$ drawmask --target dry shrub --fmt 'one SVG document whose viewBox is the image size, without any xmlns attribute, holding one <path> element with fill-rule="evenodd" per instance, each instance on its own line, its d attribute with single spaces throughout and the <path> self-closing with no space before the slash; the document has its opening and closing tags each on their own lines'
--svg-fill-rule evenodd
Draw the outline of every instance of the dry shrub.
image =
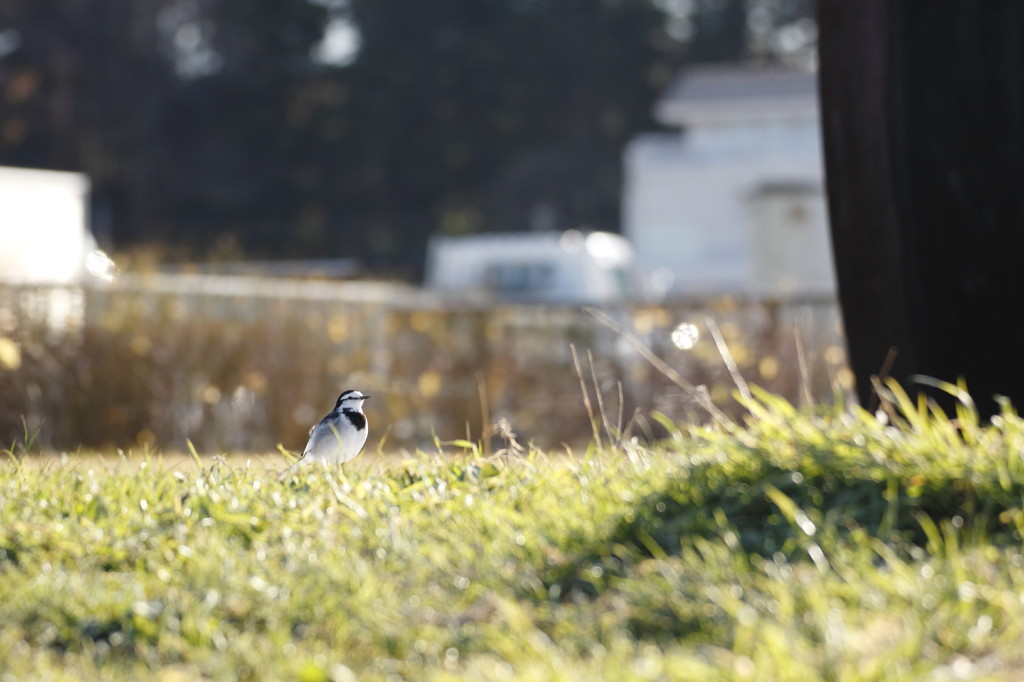
<svg viewBox="0 0 1024 682">
<path fill-rule="evenodd" d="M 615 330 L 576 306 L 445 304 L 400 287 L 372 296 L 347 284 L 254 281 L 240 278 L 199 279 L 186 289 L 135 282 L 130 286 L 60 292 L 84 298 L 84 312 L 56 320 L 46 303 L 56 290 L 9 288 L 0 293 L 0 405 L 0 445 L 16 444 L 38 430 L 38 446 L 58 449 L 123 447 L 183 450 L 189 438 L 200 451 L 270 451 L 279 443 L 292 450 L 302 447 L 308 429 L 346 388 L 358 388 L 374 396 L 366 407 L 371 420 L 371 445 L 386 435 L 385 449 L 429 447 L 435 438 L 479 440 L 491 424 L 504 417 L 514 426 L 520 440 L 548 447 L 590 440 L 592 434 L 571 349 L 582 352 L 587 383 L 601 395 L 604 415 L 611 421 L 657 411 L 677 420 L 706 420 L 707 412 L 650 363 Z M 834 300 L 788 302 L 723 299 L 666 305 L 624 305 L 603 311 L 694 385 L 705 385 L 718 408 L 734 415 L 742 410 L 733 396 L 736 385 L 708 328 L 708 317 L 715 322 L 742 378 L 793 400 L 829 400 L 849 383 Z M 701 336 L 693 347 L 685 351 L 671 343 L 671 332 L 682 322 L 692 323 Z M 638 435 L 658 436 L 646 419 L 633 429 Z"/>
</svg>

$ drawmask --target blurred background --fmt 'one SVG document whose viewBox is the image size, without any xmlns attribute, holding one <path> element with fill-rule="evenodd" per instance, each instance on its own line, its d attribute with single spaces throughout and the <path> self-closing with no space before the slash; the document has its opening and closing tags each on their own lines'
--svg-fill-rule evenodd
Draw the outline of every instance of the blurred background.
<svg viewBox="0 0 1024 682">
<path fill-rule="evenodd" d="M 607 420 L 640 436 L 657 436 L 653 410 L 677 419 L 706 420 L 698 401 L 648 362 L 638 343 L 653 351 L 727 410 L 738 410 L 724 347 L 744 378 L 798 401 L 828 400 L 851 387 L 839 324 L 824 202 L 815 65 L 817 30 L 811 0 L 275 0 L 0 0 L 0 447 L 34 441 L 48 449 L 139 447 L 182 450 L 190 438 L 202 452 L 301 449 L 306 431 L 347 387 L 375 395 L 366 408 L 381 449 L 430 447 L 435 438 L 480 440 L 504 416 L 523 439 L 547 447 L 584 442 L 592 435 L 579 374 L 593 400 L 602 395 Z M 588 304 L 608 314 L 631 338 L 586 311 Z"/>
</svg>

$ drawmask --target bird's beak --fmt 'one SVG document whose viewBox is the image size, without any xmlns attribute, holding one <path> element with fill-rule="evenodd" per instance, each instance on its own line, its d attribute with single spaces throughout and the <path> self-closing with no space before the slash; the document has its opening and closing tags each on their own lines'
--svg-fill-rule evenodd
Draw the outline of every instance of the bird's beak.
<svg viewBox="0 0 1024 682">
<path fill-rule="evenodd" d="M 366 395 L 362 395 L 361 398 L 362 399 L 364 400 L 369 398 L 372 396 Z"/>
</svg>

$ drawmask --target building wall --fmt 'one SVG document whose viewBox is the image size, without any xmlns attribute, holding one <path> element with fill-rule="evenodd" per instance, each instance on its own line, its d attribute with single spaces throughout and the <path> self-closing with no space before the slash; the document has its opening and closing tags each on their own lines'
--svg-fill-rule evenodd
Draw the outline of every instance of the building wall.
<svg viewBox="0 0 1024 682">
<path fill-rule="evenodd" d="M 81 279 L 86 254 L 97 247 L 87 225 L 87 201 L 90 183 L 84 175 L 76 173 L 0 167 L 0 280 L 20 283 L 71 284 Z"/>
<path fill-rule="evenodd" d="M 734 112 L 723 124 L 694 126 L 684 134 L 643 135 L 634 140 L 626 151 L 622 230 L 635 246 L 639 266 L 648 273 L 671 273 L 670 297 L 715 293 L 811 293 L 790 285 L 786 291 L 763 291 L 767 282 L 800 282 L 807 280 L 804 276 L 786 278 L 782 271 L 796 262 L 820 261 L 830 267 L 825 210 L 806 196 L 806 187 L 814 187 L 820 197 L 823 177 L 817 119 L 807 115 L 760 121 L 753 117 L 737 117 Z M 804 232 L 808 240 L 789 239 L 786 244 L 773 247 L 779 256 L 770 260 L 755 252 L 766 245 L 758 229 L 766 229 L 773 234 L 786 234 L 773 225 L 760 225 L 765 220 L 776 221 L 786 213 L 752 210 L 750 199 L 765 186 L 799 186 L 803 201 L 809 201 Z"/>
</svg>

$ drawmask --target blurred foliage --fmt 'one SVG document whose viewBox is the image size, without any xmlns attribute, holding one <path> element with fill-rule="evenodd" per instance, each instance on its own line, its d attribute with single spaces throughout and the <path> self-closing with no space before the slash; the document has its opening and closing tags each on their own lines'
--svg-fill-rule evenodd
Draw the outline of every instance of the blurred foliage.
<svg viewBox="0 0 1024 682">
<path fill-rule="evenodd" d="M 205 450 L 270 451 L 278 442 L 295 451 L 304 445 L 308 428 L 329 410 L 341 390 L 358 387 L 375 397 L 365 406 L 371 422 L 370 447 L 383 440 L 382 449 L 430 447 L 434 439 L 463 439 L 489 445 L 485 432 L 504 417 L 523 441 L 550 447 L 587 441 L 595 428 L 613 443 L 628 434 L 649 438 L 663 433 L 650 416 L 655 411 L 681 422 L 700 423 L 710 418 L 698 397 L 681 389 L 616 332 L 579 308 L 568 306 L 444 306 L 404 287 L 339 283 L 161 276 L 178 287 L 194 282 L 192 293 L 125 277 L 117 287 L 76 290 L 37 288 L 0 288 L 0 443 L 8 445 L 39 429 L 39 445 L 48 448 L 147 446 L 183 452 L 188 438 Z M 608 309 L 607 313 L 693 385 L 707 385 L 711 400 L 728 415 L 746 413 L 734 396 L 738 387 L 706 325 L 714 319 L 742 378 L 799 401 L 828 402 L 850 385 L 834 301 L 788 303 L 724 299 L 676 306 L 631 305 Z M 670 334 L 682 322 L 694 325 L 701 337 L 686 351 L 673 345 Z M 83 295 L 85 313 L 73 314 Z M 581 362 L 577 373 L 572 348 Z"/>
<path fill-rule="evenodd" d="M 433 232 L 527 229 L 541 218 L 549 228 L 617 228 L 620 150 L 632 134 L 655 126 L 649 115 L 654 101 L 686 59 L 776 58 L 770 37 L 811 14 L 810 3 L 769 0 L 680 3 L 648 0 L 586 2 L 485 0 L 317 0 L 3 0 L 0 11 L 0 164 L 85 171 L 93 181 L 93 224 L 100 237 L 122 248 L 154 240 L 202 255 L 227 240 L 256 256 L 359 257 L 370 264 L 419 269 L 425 240 Z M 346 26 L 355 41 L 351 56 L 324 62 L 321 39 Z"/>
</svg>

